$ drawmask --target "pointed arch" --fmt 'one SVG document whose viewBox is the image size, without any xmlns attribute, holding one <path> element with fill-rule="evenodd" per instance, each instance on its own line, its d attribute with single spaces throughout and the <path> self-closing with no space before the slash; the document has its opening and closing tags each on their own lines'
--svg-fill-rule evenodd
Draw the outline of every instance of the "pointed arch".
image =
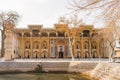
<svg viewBox="0 0 120 80">
<path fill-rule="evenodd" d="M 96 58 L 97 57 L 97 53 L 98 52 L 94 51 L 92 53 L 92 58 Z"/>
<path fill-rule="evenodd" d="M 42 51 L 41 57 L 43 58 L 47 58 L 48 56 L 47 51 Z"/>
<path fill-rule="evenodd" d="M 75 55 L 73 56 L 76 58 L 80 58 L 81 54 L 80 56 L 80 51 L 76 51 Z"/>
<path fill-rule="evenodd" d="M 34 58 L 38 58 L 39 56 L 39 52 L 38 51 L 34 51 L 33 54 L 33 55 Z"/>
<path fill-rule="evenodd" d="M 89 52 L 87 51 L 84 52 L 84 57 L 87 58 L 89 57 Z"/>
</svg>

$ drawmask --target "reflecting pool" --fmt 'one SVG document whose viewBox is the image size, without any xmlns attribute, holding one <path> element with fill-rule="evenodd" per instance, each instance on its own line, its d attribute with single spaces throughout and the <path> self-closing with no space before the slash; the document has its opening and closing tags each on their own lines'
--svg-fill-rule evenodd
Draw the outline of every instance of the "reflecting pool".
<svg viewBox="0 0 120 80">
<path fill-rule="evenodd" d="M 60 74 L 56 73 L 57 74 L 53 73 L 49 74 L 51 73 L 33 73 L 29 74 L 25 73 L 22 73 L 18 74 L 0 74 L 0 80 L 94 80 L 92 79 L 85 78 L 88 76 L 82 75 L 70 74 L 66 74 L 58 73 Z"/>
</svg>

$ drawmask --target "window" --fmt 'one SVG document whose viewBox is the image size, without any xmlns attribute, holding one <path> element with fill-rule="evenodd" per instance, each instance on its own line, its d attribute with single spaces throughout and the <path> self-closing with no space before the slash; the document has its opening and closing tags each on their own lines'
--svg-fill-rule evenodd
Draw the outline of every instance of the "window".
<svg viewBox="0 0 120 80">
<path fill-rule="evenodd" d="M 76 48 L 77 49 L 79 49 L 79 45 L 77 43 Z"/>
<path fill-rule="evenodd" d="M 46 32 L 42 32 L 41 35 L 41 37 L 48 37 L 48 34 Z"/>
<path fill-rule="evenodd" d="M 51 44 L 55 43 L 53 42 L 55 41 L 51 40 Z"/>
<path fill-rule="evenodd" d="M 50 37 L 56 37 L 56 33 L 50 33 Z"/>
<path fill-rule="evenodd" d="M 48 42 L 44 41 L 42 43 L 42 49 L 47 49 L 47 43 Z"/>
<path fill-rule="evenodd" d="M 39 37 L 39 30 L 33 29 L 35 30 L 32 30 L 33 37 Z"/>
<path fill-rule="evenodd" d="M 83 37 L 89 37 L 90 35 L 90 31 L 88 30 L 84 30 L 83 33 Z"/>
<path fill-rule="evenodd" d="M 43 48 L 46 49 L 46 44 L 43 44 Z"/>
<path fill-rule="evenodd" d="M 59 32 L 58 33 L 59 38 L 60 37 L 64 37 L 64 31 L 63 33 Z"/>
<path fill-rule="evenodd" d="M 87 45 L 85 44 L 84 48 L 87 49 Z"/>
</svg>

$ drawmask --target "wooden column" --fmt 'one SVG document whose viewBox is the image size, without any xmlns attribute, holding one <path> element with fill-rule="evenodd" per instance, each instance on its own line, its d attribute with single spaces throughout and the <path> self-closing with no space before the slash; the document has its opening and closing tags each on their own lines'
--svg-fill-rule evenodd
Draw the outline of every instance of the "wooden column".
<svg viewBox="0 0 120 80">
<path fill-rule="evenodd" d="M 91 37 L 92 33 L 90 33 L 89 40 L 89 57 L 91 57 L 92 51 L 92 46 L 91 48 L 92 42 L 92 35 Z"/>
<path fill-rule="evenodd" d="M 99 45 L 99 41 L 97 41 L 97 54 L 99 58 L 101 57 L 100 53 L 99 50 L 100 52 L 99 48 L 100 50 Z"/>
<path fill-rule="evenodd" d="M 22 31 L 22 40 L 21 45 L 21 49 L 22 55 L 21 53 L 21 58 L 24 58 L 25 54 L 24 53 L 24 46 L 25 48 L 23 38 L 24 37 L 24 33 Z"/>
<path fill-rule="evenodd" d="M 49 32 L 47 33 L 48 35 L 48 59 L 50 56 L 50 39 Z"/>
<path fill-rule="evenodd" d="M 39 32 L 39 59 L 41 56 L 41 32 Z"/>
<path fill-rule="evenodd" d="M 31 54 L 30 56 L 32 59 L 33 55 L 33 41 L 32 36 L 32 32 L 30 32 L 30 44 L 31 42 L 30 50 Z"/>
</svg>

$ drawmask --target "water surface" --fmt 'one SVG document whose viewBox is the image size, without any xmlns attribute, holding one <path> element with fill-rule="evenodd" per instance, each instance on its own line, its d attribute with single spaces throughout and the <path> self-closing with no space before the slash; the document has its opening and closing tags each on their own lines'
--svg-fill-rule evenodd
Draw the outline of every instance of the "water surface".
<svg viewBox="0 0 120 80">
<path fill-rule="evenodd" d="M 25 73 L 20 73 L 22 74 L 1 74 L 0 76 L 0 80 L 94 80 L 92 79 L 85 78 L 88 76 L 83 75 L 69 74 L 64 74 L 60 73 L 62 74 L 58 73 L 60 74 L 56 73 L 57 74 L 53 73 L 55 74 L 51 73 L 52 74 L 46 73 L 33 73 L 29 74 Z"/>
</svg>

